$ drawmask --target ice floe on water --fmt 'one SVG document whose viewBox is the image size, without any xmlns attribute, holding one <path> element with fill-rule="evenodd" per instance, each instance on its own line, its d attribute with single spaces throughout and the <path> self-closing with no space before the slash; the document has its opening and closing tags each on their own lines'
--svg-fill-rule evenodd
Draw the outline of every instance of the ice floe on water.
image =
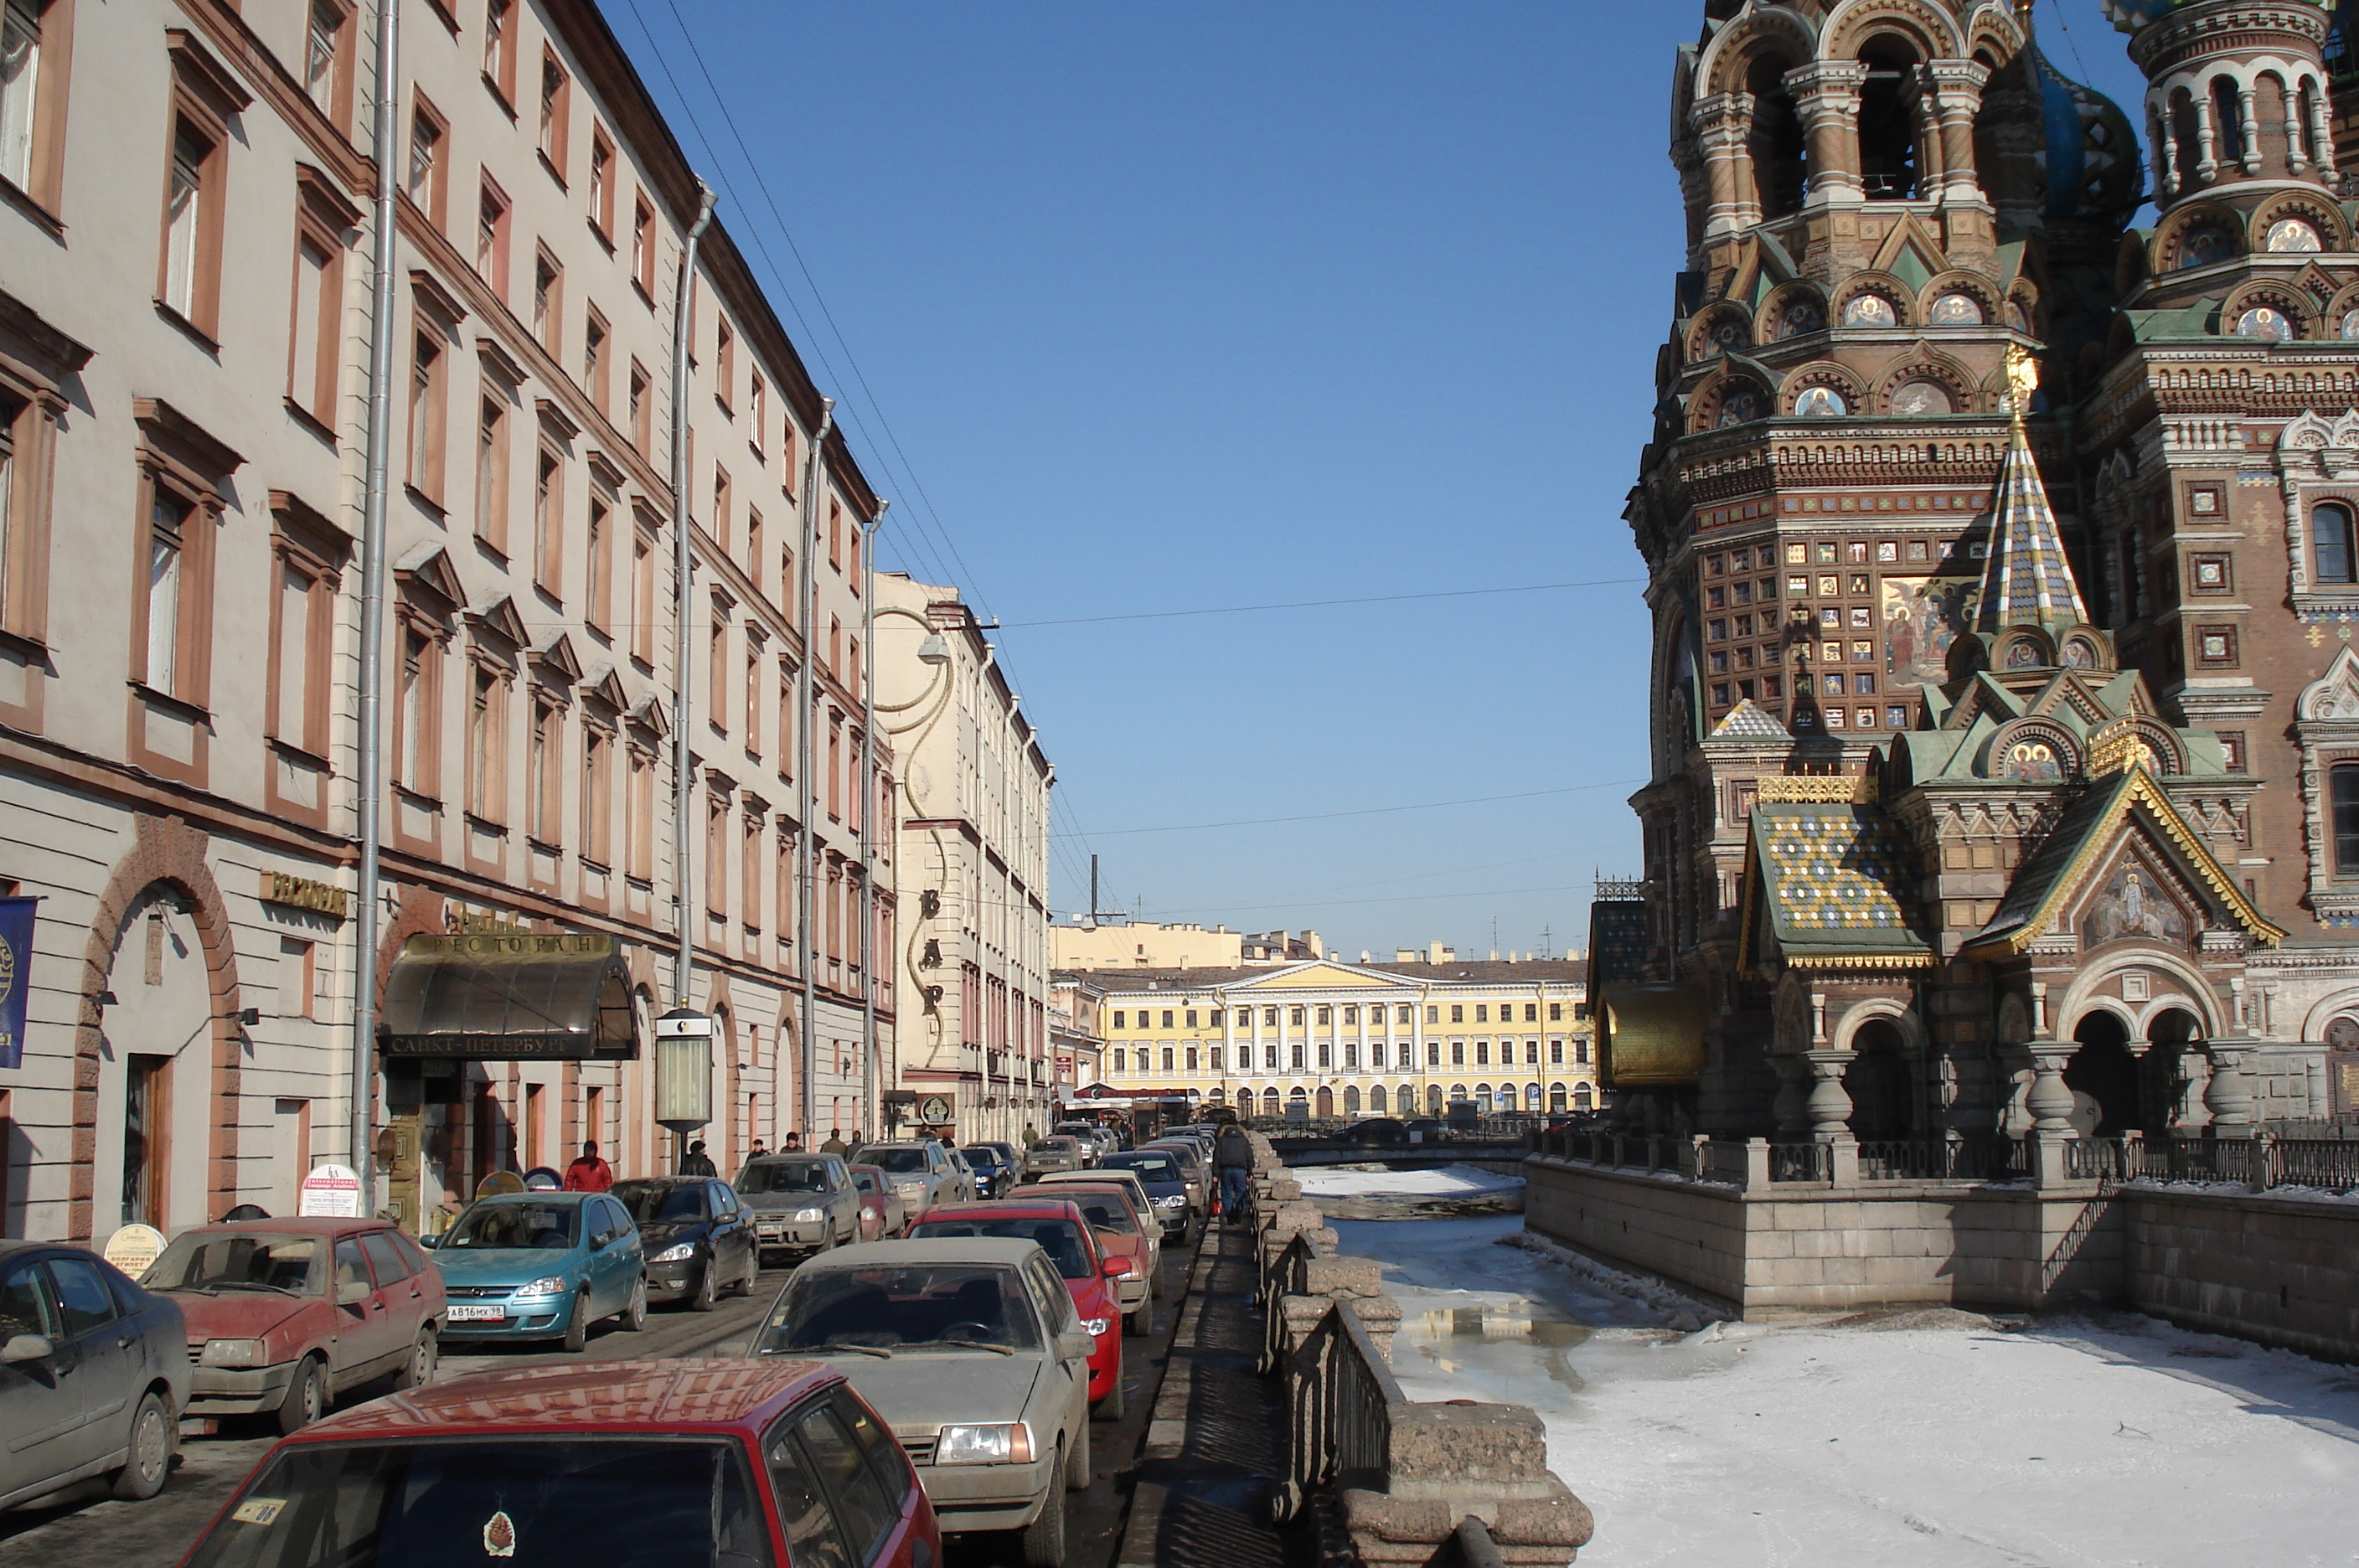
<svg viewBox="0 0 2359 1568">
<path fill-rule="evenodd" d="M 1524 1179 L 1498 1174 L 1465 1163 L 1439 1167 L 1389 1171 L 1373 1166 L 1313 1167 L 1291 1170 L 1287 1173 L 1299 1182 L 1305 1196 L 1315 1201 L 1322 1197 L 1364 1195 L 1409 1196 L 1450 1196 L 1520 1188 Z"/>
<path fill-rule="evenodd" d="M 1552 1465 L 1596 1513 L 1598 1531 L 1582 1568 L 1714 1563 L 1844 1568 L 2134 1564 L 2359 1564 L 2347 1500 L 2359 1482 L 2359 1372 L 2121 1312 L 2008 1319 L 1933 1306 L 1777 1323 L 1708 1321 L 1675 1291 L 1557 1249 L 1495 1245 L 1521 1233 L 1517 1216 L 1337 1225 L 1344 1253 L 1380 1259 L 1404 1313 L 1393 1364 L 1410 1399 L 1471 1398 L 1530 1404 L 1547 1423 Z"/>
</svg>

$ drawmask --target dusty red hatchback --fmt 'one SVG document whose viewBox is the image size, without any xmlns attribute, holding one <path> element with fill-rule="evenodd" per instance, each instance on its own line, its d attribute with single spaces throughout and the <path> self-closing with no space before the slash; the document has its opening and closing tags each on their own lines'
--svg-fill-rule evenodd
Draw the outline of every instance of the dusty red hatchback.
<svg viewBox="0 0 2359 1568">
<path fill-rule="evenodd" d="M 646 1360 L 537 1367 L 469 1377 L 376 1400 L 316 1423 L 274 1447 L 184 1560 L 182 1568 L 433 1568 L 482 1560 L 516 1568 L 936 1568 L 940 1533 L 917 1475 L 886 1426 L 832 1368 L 805 1360 Z"/>
</svg>

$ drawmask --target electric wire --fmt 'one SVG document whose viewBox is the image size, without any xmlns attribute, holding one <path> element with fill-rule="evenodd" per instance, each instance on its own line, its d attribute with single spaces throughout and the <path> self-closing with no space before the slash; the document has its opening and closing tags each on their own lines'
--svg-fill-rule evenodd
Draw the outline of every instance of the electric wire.
<svg viewBox="0 0 2359 1568">
<path fill-rule="evenodd" d="M 1098 836 L 1106 837 L 1278 824 L 1395 813 L 1530 799 L 1616 788 L 1634 788 L 1647 781 L 1641 778 L 1458 800 L 1225 822 L 1099 830 Z"/>
</svg>

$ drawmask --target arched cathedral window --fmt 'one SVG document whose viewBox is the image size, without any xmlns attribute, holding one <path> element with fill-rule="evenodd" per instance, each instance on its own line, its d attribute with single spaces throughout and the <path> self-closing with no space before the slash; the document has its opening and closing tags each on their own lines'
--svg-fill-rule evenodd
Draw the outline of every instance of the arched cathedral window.
<svg viewBox="0 0 2359 1568">
<path fill-rule="evenodd" d="M 2319 583 L 2346 584 L 2354 583 L 2354 519 L 2349 508 L 2338 503 L 2322 503 L 2311 509 L 2313 574 Z"/>
<path fill-rule="evenodd" d="M 2329 775 L 2335 876 L 2341 877 L 2359 876 L 2359 764 L 2343 764 L 2332 768 Z"/>
<path fill-rule="evenodd" d="M 1858 140 L 1862 183 L 1869 200 L 1906 200 L 1917 197 L 1920 166 L 1918 115 L 1908 81 L 1919 62 L 1913 49 L 1900 39 L 1886 36 L 1868 42 L 1859 56 L 1867 71 L 1860 100 Z"/>
</svg>

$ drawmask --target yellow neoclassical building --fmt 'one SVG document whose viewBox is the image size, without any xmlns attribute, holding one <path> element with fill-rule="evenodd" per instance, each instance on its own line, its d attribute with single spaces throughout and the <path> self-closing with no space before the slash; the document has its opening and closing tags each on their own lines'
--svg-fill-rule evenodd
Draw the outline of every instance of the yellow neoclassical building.
<svg viewBox="0 0 2359 1568">
<path fill-rule="evenodd" d="M 1441 1114 L 1451 1102 L 1470 1102 L 1488 1114 L 1580 1111 L 1597 1105 L 1596 1069 L 1584 962 L 1577 960 L 1360 963 L 1322 960 L 1276 968 L 1186 969 L 1093 975 L 1106 988 L 1098 1014 L 1104 1025 L 1103 1078 L 1109 1086 L 1142 1093 L 1195 1091 L 1206 1105 L 1231 1105 L 1250 1116 L 1317 1117 Z"/>
</svg>

